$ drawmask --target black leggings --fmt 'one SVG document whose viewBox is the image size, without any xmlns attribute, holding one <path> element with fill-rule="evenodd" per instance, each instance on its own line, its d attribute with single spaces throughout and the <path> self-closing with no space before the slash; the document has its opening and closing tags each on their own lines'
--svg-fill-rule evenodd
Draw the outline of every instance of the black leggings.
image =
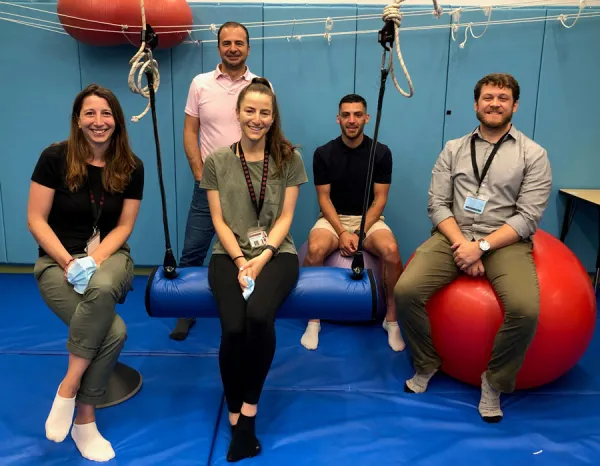
<svg viewBox="0 0 600 466">
<path fill-rule="evenodd" d="M 264 267 L 255 282 L 255 289 L 246 302 L 243 297 L 241 287 L 238 280 L 238 269 L 229 256 L 224 254 L 212 254 L 209 266 L 209 281 L 219 313 L 222 332 L 219 356 L 220 371 L 229 412 L 239 413 L 243 402 L 254 405 L 258 403 L 263 387 L 274 357 L 276 342 L 274 322 L 277 312 L 296 283 L 299 272 L 298 256 L 294 254 L 282 253 L 271 259 Z"/>
</svg>

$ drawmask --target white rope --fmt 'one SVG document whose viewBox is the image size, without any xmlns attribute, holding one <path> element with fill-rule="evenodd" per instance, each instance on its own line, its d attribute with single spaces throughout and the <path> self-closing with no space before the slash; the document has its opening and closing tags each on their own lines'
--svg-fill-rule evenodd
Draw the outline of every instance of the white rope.
<svg viewBox="0 0 600 466">
<path fill-rule="evenodd" d="M 158 69 L 158 63 L 152 57 L 151 51 L 145 52 L 146 42 L 143 40 L 138 51 L 130 61 L 129 64 L 132 65 L 129 75 L 128 80 L 129 89 L 134 93 L 140 94 L 148 99 L 147 105 L 144 111 L 140 114 L 131 118 L 132 122 L 138 122 L 147 113 L 151 106 L 149 89 L 148 86 L 143 86 L 142 81 L 146 70 L 150 65 L 152 68 L 152 74 L 154 78 L 154 93 L 158 90 L 160 79 L 160 75 Z M 146 26 L 146 22 L 144 0 L 140 0 L 141 4 L 142 24 L 143 37 L 145 38 Z M 138 80 L 136 84 L 135 80 L 135 74 L 138 70 Z M 144 62 L 142 59 L 150 57 Z"/>
<path fill-rule="evenodd" d="M 567 20 L 570 16 L 580 19 L 596 18 L 600 17 L 600 11 L 592 11 L 583 13 L 567 15 L 558 15 L 520 18 L 507 20 L 500 20 L 476 22 L 456 24 L 444 24 L 425 26 L 402 27 L 403 32 L 437 30 L 450 28 L 456 31 L 459 27 L 478 26 L 499 25 L 520 24 L 553 21 Z M 24 21 L 20 21 L 0 16 L 0 21 L 5 21 L 31 27 L 37 28 L 64 35 L 68 35 L 62 27 L 54 29 L 52 26 L 44 26 Z M 329 33 L 330 37 L 339 36 L 373 34 L 378 34 L 379 29 L 369 29 L 367 30 L 357 30 L 334 32 Z M 286 40 L 291 37 L 288 35 L 274 36 L 254 37 L 251 39 L 257 41 L 276 40 Z M 181 43 L 188 44 L 199 45 L 205 43 L 215 43 L 217 39 L 211 40 L 198 40 L 190 39 Z M 323 38 L 323 33 L 304 34 L 300 36 L 295 33 L 294 36 L 295 39 L 315 37 Z M 104 32 L 113 32 L 121 34 L 125 32 L 119 31 L 113 31 L 97 30 Z M 572 27 L 573 25 L 568 26 L 565 24 L 566 29 Z M 190 31 L 177 31 L 178 33 L 183 32 L 187 33 Z M 139 32 L 134 34 L 139 36 Z M 0 11 L 0 15 L 4 12 Z"/>
<path fill-rule="evenodd" d="M 328 19 L 338 22 L 377 19 L 380 15 L 367 14 L 361 15 L 285 20 L 278 20 L 243 23 L 247 28 L 262 27 L 290 26 L 295 25 L 323 23 Z M 128 25 L 106 22 L 57 13 L 55 12 L 0 0 L 0 5 L 7 5 L 13 7 L 61 17 L 68 18 L 101 25 L 114 26 L 118 30 L 108 31 L 101 29 L 95 29 L 78 26 L 68 26 L 72 28 L 109 33 L 116 33 L 120 34 L 130 26 Z M 581 10 L 582 0 L 524 0 L 516 2 L 497 4 L 490 3 L 487 8 L 492 7 L 497 10 L 525 8 L 535 6 L 554 6 L 579 5 Z M 176 29 L 171 31 L 161 31 L 161 34 L 177 34 L 191 32 L 214 31 L 216 24 L 196 25 L 176 25 L 157 26 L 153 29 Z M 406 17 L 421 16 L 431 14 L 431 9 L 422 9 L 414 8 L 402 14 Z M 448 13 L 443 11 L 434 0 L 434 14 L 437 18 L 444 14 L 452 14 L 455 9 Z M 482 6 L 464 7 L 460 8 L 463 12 L 480 10 L 487 7 Z M 600 5 L 600 0 L 587 0 L 587 6 Z M 23 18 L 40 21 L 51 22 L 36 18 L 22 16 Z M 54 21 L 53 24 L 62 27 L 62 23 Z M 1 11 L 0 13 L 17 16 L 21 16 Z M 124 32 L 128 34 L 137 34 L 134 32 Z M 563 19 L 567 18 L 566 14 Z"/>
<path fill-rule="evenodd" d="M 399 31 L 403 14 L 400 13 L 400 4 L 405 0 L 395 0 L 395 3 L 387 6 L 383 9 L 382 19 L 384 22 L 391 21 L 394 23 L 394 38 L 396 50 L 399 62 L 407 81 L 409 88 L 409 92 L 404 91 L 400 86 L 396 78 L 392 59 L 390 62 L 390 70 L 395 87 L 402 95 L 409 98 L 414 95 L 414 88 L 406 66 L 404 62 L 400 46 L 399 35 Z"/>
</svg>

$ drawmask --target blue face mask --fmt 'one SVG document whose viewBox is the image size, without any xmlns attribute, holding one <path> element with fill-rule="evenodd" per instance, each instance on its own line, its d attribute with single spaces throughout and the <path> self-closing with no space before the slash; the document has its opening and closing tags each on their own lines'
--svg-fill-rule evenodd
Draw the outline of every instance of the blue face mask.
<svg viewBox="0 0 600 466">
<path fill-rule="evenodd" d="M 97 269 L 96 263 L 93 258 L 88 256 L 82 258 L 76 259 L 69 268 L 67 274 L 67 281 L 74 286 L 75 291 L 80 294 L 84 293 L 92 276 Z"/>
<path fill-rule="evenodd" d="M 243 291 L 243 296 L 246 301 L 247 301 L 249 297 L 252 293 L 254 290 L 255 283 L 253 279 L 247 276 L 243 277 L 248 285 Z"/>
</svg>

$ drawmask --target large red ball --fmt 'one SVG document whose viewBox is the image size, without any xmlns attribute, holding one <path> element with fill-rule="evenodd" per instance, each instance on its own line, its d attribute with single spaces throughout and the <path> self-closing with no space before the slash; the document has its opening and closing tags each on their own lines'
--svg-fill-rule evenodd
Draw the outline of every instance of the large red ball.
<svg viewBox="0 0 600 466">
<path fill-rule="evenodd" d="M 524 389 L 538 387 L 553 381 L 565 374 L 577 364 L 592 340 L 596 322 L 596 300 L 589 276 L 581 263 L 571 250 L 555 237 L 539 229 L 534 236 L 533 258 L 538 276 L 540 292 L 540 312 L 537 331 L 526 355 L 524 363 L 517 377 L 516 389 Z M 504 314 L 503 307 L 486 277 L 474 278 L 461 274 L 456 280 L 433 295 L 426 305 L 431 324 L 433 342 L 443 362 L 441 371 L 463 382 L 479 386 L 481 374 L 485 371 L 490 357 L 495 337 L 502 323 Z"/>
<path fill-rule="evenodd" d="M 124 44 L 132 44 L 138 48 L 141 43 L 141 36 L 142 22 L 141 5 L 139 0 L 58 0 L 57 11 L 61 23 L 66 32 L 78 41 L 95 46 L 112 46 Z M 158 37 L 158 48 L 165 49 L 178 45 L 188 37 L 187 30 L 192 29 L 193 15 L 190 7 L 186 0 L 144 0 L 146 22 L 154 29 Z M 125 32 L 121 25 L 127 26 Z"/>
</svg>

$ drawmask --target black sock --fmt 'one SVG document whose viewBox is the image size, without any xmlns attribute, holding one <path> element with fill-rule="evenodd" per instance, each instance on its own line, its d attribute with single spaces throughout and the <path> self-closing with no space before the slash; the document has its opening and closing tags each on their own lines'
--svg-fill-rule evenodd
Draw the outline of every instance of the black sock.
<svg viewBox="0 0 600 466">
<path fill-rule="evenodd" d="M 246 458 L 250 458 L 259 454 L 261 449 L 260 443 L 255 435 L 255 417 L 248 417 L 242 414 L 241 413 L 236 425 L 232 427 L 232 438 L 227 455 L 227 462 L 236 462 Z"/>
<path fill-rule="evenodd" d="M 196 324 L 196 320 L 194 319 L 181 318 L 183 319 L 178 319 L 175 329 L 170 333 L 170 338 L 177 341 L 181 341 L 186 339 L 188 335 L 190 329 Z"/>
</svg>

